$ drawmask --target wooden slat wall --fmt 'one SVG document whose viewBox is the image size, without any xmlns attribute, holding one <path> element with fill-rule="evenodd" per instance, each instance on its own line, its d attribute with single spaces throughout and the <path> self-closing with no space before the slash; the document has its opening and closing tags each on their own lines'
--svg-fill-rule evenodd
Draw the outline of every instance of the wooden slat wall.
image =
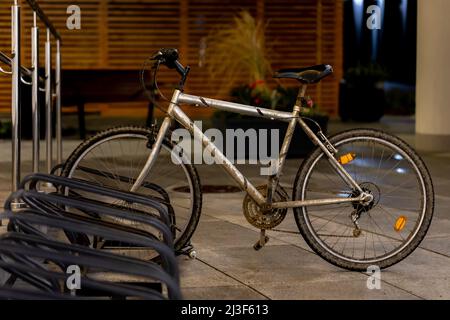
<svg viewBox="0 0 450 320">
<path fill-rule="evenodd" d="M 187 47 L 185 51 L 187 57 L 186 62 L 192 66 L 191 74 L 192 76 L 189 81 L 187 90 L 191 91 L 193 94 L 221 98 L 216 96 L 219 91 L 220 83 L 216 82 L 208 81 L 209 79 L 206 68 L 200 68 L 199 63 L 200 57 L 199 53 L 201 44 L 205 39 L 213 28 L 216 28 L 231 22 L 232 18 L 242 10 L 247 10 L 254 15 L 256 11 L 256 4 L 257 0 L 226 0 L 214 2 L 210 0 L 189 0 L 189 10 L 188 14 Z M 244 83 L 247 82 L 245 78 L 243 78 Z M 205 85 L 205 79 L 207 79 L 207 85 Z"/>
<path fill-rule="evenodd" d="M 320 88 L 320 103 L 324 110 L 333 115 L 337 115 L 338 109 L 339 83 L 343 76 L 343 1 L 327 0 L 321 0 L 322 6 L 322 23 L 321 40 L 322 38 L 320 49 L 321 55 L 318 61 L 320 63 L 324 62 L 333 65 L 334 69 L 334 74 L 332 78 L 325 79 L 321 85 L 317 88 Z"/>
<path fill-rule="evenodd" d="M 183 62 L 191 65 L 192 69 L 188 84 L 188 90 L 194 94 L 217 97 L 218 88 L 216 84 L 207 82 L 206 69 L 198 66 L 201 41 L 206 37 L 212 28 L 230 22 L 235 14 L 243 9 L 250 11 L 253 15 L 268 21 L 267 44 L 272 47 L 271 57 L 273 69 L 304 66 L 320 63 L 331 63 L 335 70 L 335 75 L 317 86 L 310 87 L 309 92 L 324 110 L 333 115 L 337 115 L 338 83 L 342 75 L 342 34 L 343 2 L 332 0 L 136 0 L 40 0 L 39 3 L 61 33 L 63 38 L 63 69 L 140 69 L 145 58 L 161 47 L 179 47 Z M 0 50 L 10 53 L 10 1 L 2 1 L 0 5 Z M 23 18 L 23 63 L 29 66 L 30 56 L 30 41 L 31 13 L 25 2 L 22 6 Z M 65 25 L 67 17 L 66 9 L 69 4 L 78 4 L 81 9 L 81 30 L 68 30 Z M 10 104 L 10 78 L 0 75 L 0 111 L 8 111 Z M 163 72 L 161 82 L 172 83 L 175 79 L 174 72 Z M 42 65 L 45 36 L 45 29 L 41 26 L 41 39 Z"/>
<path fill-rule="evenodd" d="M 108 13 L 107 17 L 108 29 L 107 33 L 108 45 L 108 61 L 107 65 L 111 68 L 124 68 L 131 69 L 140 67 L 145 59 L 152 53 L 163 47 L 179 47 L 180 41 L 180 6 L 179 1 L 160 1 L 112 0 L 107 0 Z"/>
<path fill-rule="evenodd" d="M 303 0 L 299 1 L 291 0 L 286 0 L 274 1 L 266 0 L 264 4 L 264 9 L 265 17 L 268 21 L 267 40 L 268 45 L 272 44 L 271 48 L 272 56 L 272 66 L 274 70 L 291 67 L 312 66 L 318 63 L 316 43 L 317 41 L 317 27 L 319 19 L 317 19 L 317 6 L 320 1 L 314 0 Z M 308 94 L 315 97 L 317 86 L 311 86 L 308 90 Z M 287 85 L 294 83 L 290 80 L 283 83 Z"/>
<path fill-rule="evenodd" d="M 11 17 L 10 9 L 9 8 L 10 4 L 7 4 L 7 1 L 1 1 L 0 4 L 0 51 L 10 54 L 11 50 L 11 33 L 10 29 Z M 5 110 L 3 111 L 9 112 L 11 103 L 11 80 L 10 76 L 5 75 L 2 73 L 0 73 L 0 111 Z M 5 69 L 10 69 L 5 66 L 1 65 Z"/>
<path fill-rule="evenodd" d="M 62 52 L 63 62 L 63 67 L 67 69 L 95 69 L 106 65 L 107 61 L 102 54 L 101 45 L 101 32 L 103 28 L 100 22 L 102 14 L 101 7 L 102 0 L 83 0 L 79 1 L 55 0 L 40 0 L 39 3 L 41 7 L 60 33 L 63 40 Z M 32 24 L 32 11 L 28 6 L 26 2 L 22 0 L 21 10 L 22 16 L 22 62 L 29 67 L 31 58 L 31 41 L 30 36 Z M 69 30 L 66 26 L 66 20 L 68 16 L 66 12 L 67 7 L 72 4 L 76 4 L 80 6 L 81 10 L 81 24 L 82 28 L 79 30 Z M 46 39 L 46 28 L 38 19 L 38 25 L 40 29 L 40 66 L 44 67 L 44 47 Z M 54 63 L 55 42 L 53 37 L 51 37 L 53 54 L 52 58 Z"/>
</svg>

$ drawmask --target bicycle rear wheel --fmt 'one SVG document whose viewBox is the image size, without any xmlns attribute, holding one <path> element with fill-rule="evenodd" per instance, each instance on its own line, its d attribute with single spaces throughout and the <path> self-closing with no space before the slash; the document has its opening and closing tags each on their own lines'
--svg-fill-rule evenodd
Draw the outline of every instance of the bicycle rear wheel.
<svg viewBox="0 0 450 320">
<path fill-rule="evenodd" d="M 130 190 L 135 180 L 141 171 L 151 151 L 148 141 L 152 138 L 153 132 L 150 128 L 133 127 L 129 126 L 110 129 L 99 133 L 82 143 L 69 157 L 64 168 L 62 176 L 90 181 L 101 185 L 126 191 Z M 196 228 L 200 217 L 202 200 L 199 178 L 196 170 L 188 161 L 184 161 L 179 154 L 172 153 L 173 146 L 169 139 L 165 139 L 157 159 L 148 176 L 136 192 L 140 194 L 153 196 L 171 204 L 173 208 L 175 218 L 174 234 L 175 251 L 181 250 L 188 244 Z M 154 214 L 152 209 L 140 207 L 130 207 L 130 210 L 137 210 Z M 118 219 L 113 222 L 126 224 L 130 222 Z M 123 203 L 110 203 L 113 205 L 128 206 Z M 96 200 L 109 201 L 108 199 L 103 198 Z M 135 223 L 132 227 L 139 228 Z"/>
<path fill-rule="evenodd" d="M 364 191 L 373 195 L 374 200 L 364 206 L 358 203 L 294 208 L 295 219 L 302 235 L 313 250 L 326 260 L 338 266 L 351 270 L 366 271 L 369 266 L 375 265 L 381 268 L 385 268 L 399 262 L 407 256 L 420 244 L 428 229 L 432 219 L 434 204 L 434 194 L 431 178 L 425 165 L 419 156 L 401 139 L 376 130 L 358 129 L 344 132 L 331 137 L 330 141 L 338 150 L 336 158 L 341 160 L 346 170 Z M 358 191 L 349 187 L 333 168 L 321 149 L 318 148 L 307 157 L 298 171 L 294 186 L 293 200 L 307 200 L 331 198 L 345 198 L 359 195 Z M 356 218 L 358 228 L 351 219 Z"/>
</svg>

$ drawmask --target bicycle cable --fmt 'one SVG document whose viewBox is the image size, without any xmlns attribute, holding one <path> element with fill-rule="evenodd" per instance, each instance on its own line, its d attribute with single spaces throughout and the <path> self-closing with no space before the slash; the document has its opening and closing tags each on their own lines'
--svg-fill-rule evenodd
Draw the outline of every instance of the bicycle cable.
<svg viewBox="0 0 450 320">
<path fill-rule="evenodd" d="M 150 101 L 154 106 L 165 114 L 167 114 L 165 108 L 160 105 L 154 95 L 154 91 L 157 91 L 164 100 L 169 101 L 164 95 L 159 88 L 157 82 L 157 74 L 160 65 L 160 61 L 152 59 L 150 57 L 145 59 L 140 74 L 140 82 L 142 87 L 144 91 L 147 95 Z M 147 67 L 150 61 L 154 61 L 151 68 L 151 71 L 153 75 L 152 83 L 152 87 L 150 90 L 147 86 L 145 82 L 145 72 L 147 71 Z"/>
<path fill-rule="evenodd" d="M 154 95 L 154 91 L 158 92 L 158 95 L 162 97 L 165 100 L 169 102 L 170 100 L 166 98 L 160 89 L 159 89 L 157 81 L 157 75 L 160 65 L 160 60 L 155 60 L 149 57 L 144 61 L 143 66 L 140 73 L 140 79 L 141 85 L 143 89 L 146 93 L 149 99 L 153 104 L 157 108 L 165 114 L 167 115 L 167 111 L 158 102 Z M 149 89 L 145 82 L 145 72 L 148 65 L 150 61 L 155 61 L 152 66 L 151 70 L 153 74 L 152 85 L 155 88 Z M 320 133 L 322 129 L 318 122 L 311 118 L 302 116 L 294 116 L 292 117 L 287 117 L 282 119 L 288 120 L 295 119 L 300 119 L 306 120 L 314 124 Z M 259 107 L 255 107 L 258 114 L 265 118 L 275 121 L 273 117 L 266 116 Z M 203 97 L 200 97 L 200 100 L 204 106 L 209 107 L 209 105 Z M 175 105 L 180 106 L 179 103 Z"/>
</svg>

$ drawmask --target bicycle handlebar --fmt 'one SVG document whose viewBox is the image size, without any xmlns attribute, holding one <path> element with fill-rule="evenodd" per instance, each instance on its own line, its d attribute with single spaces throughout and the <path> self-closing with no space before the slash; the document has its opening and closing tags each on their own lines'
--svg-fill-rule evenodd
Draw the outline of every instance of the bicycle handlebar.
<svg viewBox="0 0 450 320">
<path fill-rule="evenodd" d="M 184 85 L 188 74 L 190 70 L 189 66 L 184 67 L 178 60 L 179 57 L 178 50 L 174 48 L 162 48 L 156 53 L 150 59 L 157 61 L 158 64 L 162 64 L 166 66 L 171 69 L 175 69 L 181 75 L 181 79 L 178 88 L 181 91 L 183 91 Z M 156 83 L 156 72 L 155 74 L 154 79 Z"/>
<path fill-rule="evenodd" d="M 163 48 L 153 55 L 151 59 L 155 60 L 171 69 L 176 69 L 176 70 L 182 77 L 186 77 L 188 70 L 187 72 L 188 67 L 185 68 L 178 60 L 179 56 L 178 50 L 174 48 Z"/>
<path fill-rule="evenodd" d="M 174 48 L 161 48 L 147 60 L 156 61 L 152 67 L 153 71 L 152 90 L 147 89 L 144 79 L 145 65 L 141 71 L 141 84 L 143 88 L 147 93 L 151 101 L 157 106 L 158 105 L 154 96 L 153 91 L 157 91 L 165 100 L 168 100 L 161 92 L 158 87 L 157 80 L 157 74 L 160 63 L 166 66 L 170 69 L 175 69 L 181 76 L 181 78 L 177 88 L 178 90 L 183 91 L 185 82 L 187 78 L 190 68 L 189 66 L 184 67 L 178 60 L 179 57 L 178 50 Z"/>
</svg>

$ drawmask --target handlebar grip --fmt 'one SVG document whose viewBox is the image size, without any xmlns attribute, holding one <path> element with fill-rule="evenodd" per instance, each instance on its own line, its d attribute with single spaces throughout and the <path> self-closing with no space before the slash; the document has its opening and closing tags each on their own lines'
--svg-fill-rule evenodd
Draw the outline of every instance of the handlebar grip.
<svg viewBox="0 0 450 320">
<path fill-rule="evenodd" d="M 155 54 L 152 57 L 153 60 L 157 60 L 164 64 L 168 67 L 171 68 L 176 68 L 175 61 L 177 61 L 179 57 L 178 50 L 174 48 L 162 48 Z"/>
<path fill-rule="evenodd" d="M 153 55 L 151 59 L 155 60 L 171 69 L 175 69 L 182 77 L 179 85 L 181 91 L 183 87 L 190 69 L 188 65 L 186 68 L 178 61 L 179 55 L 178 50 L 174 48 L 163 48 Z"/>
</svg>

